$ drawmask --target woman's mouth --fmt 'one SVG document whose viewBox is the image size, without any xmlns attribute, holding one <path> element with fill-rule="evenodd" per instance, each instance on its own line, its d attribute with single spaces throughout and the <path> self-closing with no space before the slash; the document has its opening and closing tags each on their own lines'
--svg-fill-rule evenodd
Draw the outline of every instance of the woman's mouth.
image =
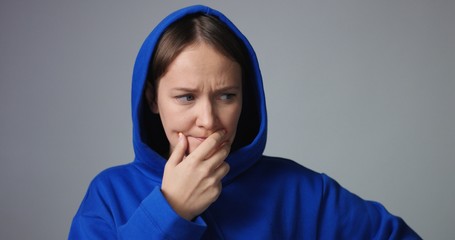
<svg viewBox="0 0 455 240">
<path fill-rule="evenodd" d="M 207 138 L 205 137 L 192 137 L 196 140 L 202 142 Z"/>
</svg>

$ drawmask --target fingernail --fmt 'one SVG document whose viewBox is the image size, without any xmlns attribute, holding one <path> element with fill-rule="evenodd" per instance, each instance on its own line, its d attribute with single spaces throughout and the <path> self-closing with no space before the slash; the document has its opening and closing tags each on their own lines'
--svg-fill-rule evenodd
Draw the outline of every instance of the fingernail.
<svg viewBox="0 0 455 240">
<path fill-rule="evenodd" d="M 179 141 L 182 141 L 183 139 L 183 135 L 180 131 L 178 134 L 179 138 Z"/>
</svg>

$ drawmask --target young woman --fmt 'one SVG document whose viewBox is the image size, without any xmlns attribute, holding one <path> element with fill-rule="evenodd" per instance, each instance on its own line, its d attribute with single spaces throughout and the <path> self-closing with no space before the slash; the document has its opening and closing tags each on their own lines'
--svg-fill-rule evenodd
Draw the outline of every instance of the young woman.
<svg viewBox="0 0 455 240">
<path fill-rule="evenodd" d="M 204 6 L 192 6 L 178 11 L 165 18 L 146 39 L 138 55 L 134 68 L 132 91 L 134 162 L 105 170 L 94 179 L 73 221 L 69 239 L 312 239 L 419 239 L 418 235 L 407 226 L 403 220 L 388 213 L 384 207 L 378 203 L 364 200 L 344 189 L 328 176 L 314 172 L 290 160 L 262 155 L 266 140 L 267 120 L 264 94 L 260 72 L 254 52 L 247 40 L 231 22 L 219 12 Z"/>
</svg>

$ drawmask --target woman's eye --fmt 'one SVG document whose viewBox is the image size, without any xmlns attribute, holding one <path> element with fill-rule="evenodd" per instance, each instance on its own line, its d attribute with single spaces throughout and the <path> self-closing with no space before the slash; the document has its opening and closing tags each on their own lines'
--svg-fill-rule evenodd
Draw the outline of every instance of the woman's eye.
<svg viewBox="0 0 455 240">
<path fill-rule="evenodd" d="M 192 95 L 184 95 L 180 96 L 177 96 L 176 98 L 179 102 L 186 103 L 193 101 L 196 98 Z"/>
<path fill-rule="evenodd" d="M 237 94 L 229 93 L 224 93 L 226 94 L 222 94 L 220 97 L 221 100 L 226 101 L 233 99 L 236 95 Z"/>
</svg>

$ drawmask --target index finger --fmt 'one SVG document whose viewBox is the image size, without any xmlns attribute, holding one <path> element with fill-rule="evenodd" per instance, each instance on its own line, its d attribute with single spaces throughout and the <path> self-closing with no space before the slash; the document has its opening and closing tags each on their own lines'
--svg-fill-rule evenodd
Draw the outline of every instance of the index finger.
<svg viewBox="0 0 455 240">
<path fill-rule="evenodd" d="M 224 137 L 226 132 L 224 131 L 226 130 L 222 130 L 216 132 L 212 134 L 203 141 L 189 156 L 191 156 L 201 160 L 201 161 L 206 159 L 221 145 L 225 139 Z"/>
</svg>

